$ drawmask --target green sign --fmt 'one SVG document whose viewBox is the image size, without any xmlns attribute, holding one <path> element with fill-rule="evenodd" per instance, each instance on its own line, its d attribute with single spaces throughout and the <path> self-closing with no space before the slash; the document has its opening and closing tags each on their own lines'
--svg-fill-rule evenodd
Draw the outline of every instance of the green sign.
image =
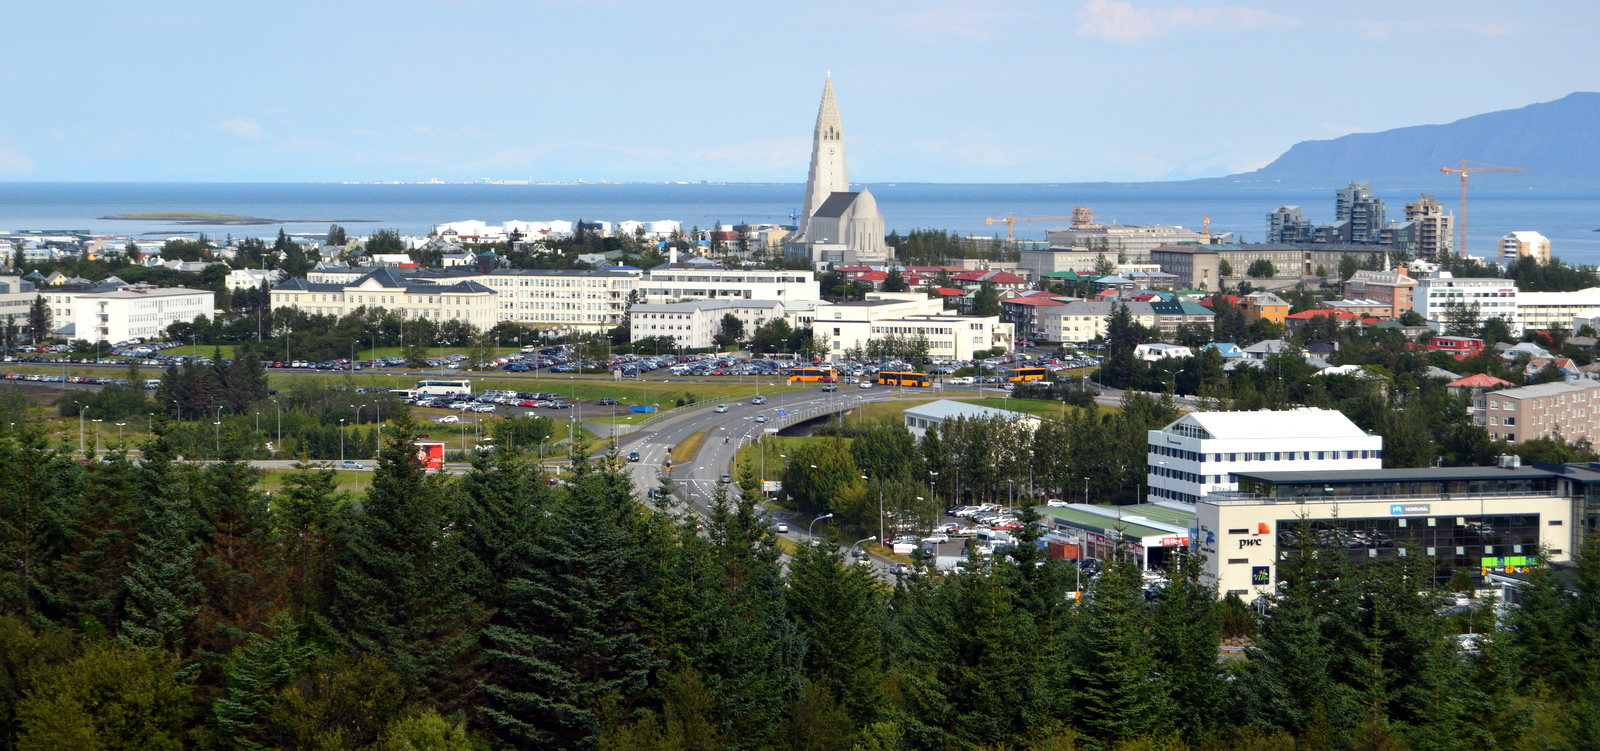
<svg viewBox="0 0 1600 751">
<path fill-rule="evenodd" d="M 1480 566 L 1493 568 L 1506 567 L 1524 567 L 1537 565 L 1536 557 L 1528 556 L 1512 556 L 1508 557 L 1482 557 Z"/>
</svg>

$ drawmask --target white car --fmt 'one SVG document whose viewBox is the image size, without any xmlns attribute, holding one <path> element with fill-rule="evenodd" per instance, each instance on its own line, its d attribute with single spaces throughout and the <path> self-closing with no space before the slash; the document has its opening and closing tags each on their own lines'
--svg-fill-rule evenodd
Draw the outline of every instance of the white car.
<svg viewBox="0 0 1600 751">
<path fill-rule="evenodd" d="M 727 404 L 719 404 L 715 406 L 714 411 L 716 413 L 726 413 L 730 410 Z"/>
<path fill-rule="evenodd" d="M 923 538 L 922 539 L 922 543 L 947 543 L 951 540 L 948 535 L 943 533 L 936 533 Z"/>
<path fill-rule="evenodd" d="M 948 383 L 952 385 L 971 385 L 975 383 L 975 378 L 970 376 L 966 376 L 964 377 L 957 377 L 949 379 Z"/>
<path fill-rule="evenodd" d="M 450 424 L 459 423 L 460 421 L 459 417 L 455 415 L 446 415 L 437 419 L 436 422 L 440 424 Z"/>
<path fill-rule="evenodd" d="M 873 388 L 873 383 L 869 381 L 864 381 L 859 384 L 859 388 L 864 389 L 869 389 Z"/>
</svg>

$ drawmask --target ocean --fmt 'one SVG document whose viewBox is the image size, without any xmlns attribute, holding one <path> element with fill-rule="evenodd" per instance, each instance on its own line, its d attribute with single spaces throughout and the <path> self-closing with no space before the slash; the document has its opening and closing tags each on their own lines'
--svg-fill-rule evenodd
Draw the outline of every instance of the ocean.
<svg viewBox="0 0 1600 751">
<path fill-rule="evenodd" d="M 356 236 L 384 227 L 409 235 L 423 234 L 436 224 L 473 219 L 495 224 L 508 220 L 680 220 L 685 227 L 746 222 L 789 223 L 802 201 L 802 184 L 592 184 L 570 185 L 202 183 L 46 183 L 0 182 L 0 231 L 76 230 L 157 238 L 203 231 L 213 236 L 274 236 L 280 225 L 292 233 L 321 233 L 335 220 Z M 1300 205 L 1308 219 L 1318 223 L 1332 222 L 1334 189 L 1292 189 L 1090 184 L 982 184 L 868 183 L 891 230 L 934 228 L 981 236 L 1005 236 L 1004 224 L 986 224 L 984 219 L 1007 216 L 1066 216 L 1076 205 L 1088 205 L 1103 223 L 1173 224 L 1197 228 L 1208 215 L 1212 231 L 1232 231 L 1241 241 L 1263 241 L 1267 214 L 1281 205 Z M 1554 254 L 1572 264 L 1600 264 L 1600 192 L 1497 191 L 1476 186 L 1470 194 L 1468 252 L 1492 257 L 1499 238 L 1510 231 L 1533 230 L 1550 238 Z M 243 226 L 194 226 L 167 222 L 104 220 L 109 215 L 156 212 L 202 212 L 271 218 L 282 224 Z M 1015 224 L 1018 239 L 1043 240 L 1047 229 L 1065 224 L 1064 219 Z M 1417 199 L 1418 191 L 1380 191 L 1391 219 L 1400 219 L 1405 202 Z M 1435 194 L 1449 211 L 1459 212 L 1456 184 L 1446 179 Z"/>
</svg>

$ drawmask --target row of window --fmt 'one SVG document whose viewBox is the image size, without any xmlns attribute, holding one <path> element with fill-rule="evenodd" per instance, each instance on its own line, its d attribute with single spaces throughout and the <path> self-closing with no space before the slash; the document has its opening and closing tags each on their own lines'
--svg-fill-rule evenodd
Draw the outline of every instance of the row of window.
<svg viewBox="0 0 1600 751">
<path fill-rule="evenodd" d="M 1150 444 L 1149 454 L 1175 458 L 1198 462 L 1279 461 L 1332 460 L 1349 459 L 1382 459 L 1382 450 L 1291 451 L 1287 452 L 1247 452 L 1201 453 L 1158 444 Z"/>
</svg>

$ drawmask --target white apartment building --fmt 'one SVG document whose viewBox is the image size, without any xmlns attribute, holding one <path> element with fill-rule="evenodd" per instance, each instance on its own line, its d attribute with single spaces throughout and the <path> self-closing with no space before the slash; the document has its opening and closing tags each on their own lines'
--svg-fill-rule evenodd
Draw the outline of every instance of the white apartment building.
<svg viewBox="0 0 1600 751">
<path fill-rule="evenodd" d="M 1339 411 L 1314 408 L 1300 408 L 1284 411 L 1188 413 L 1163 429 L 1148 431 L 1148 502 L 1167 500 L 1196 503 L 1208 493 L 1234 491 L 1239 489 L 1233 473 L 1244 471 L 1267 472 L 1380 469 L 1382 465 L 1382 436 L 1367 434 Z"/>
<path fill-rule="evenodd" d="M 1520 292 L 1518 298 L 1519 317 L 1524 330 L 1550 330 L 1558 327 L 1570 333 L 1576 330 L 1575 318 L 1586 311 L 1600 306 L 1600 286 L 1568 292 Z"/>
<path fill-rule="evenodd" d="M 1479 306 L 1479 320 L 1497 317 L 1505 319 L 1514 334 L 1523 331 L 1519 308 L 1519 292 L 1513 280 L 1503 279 L 1454 277 L 1448 272 L 1440 272 L 1437 277 L 1418 279 L 1413 300 L 1413 309 L 1431 323 L 1443 323 L 1448 308 L 1452 303 L 1469 306 L 1475 303 Z"/>
<path fill-rule="evenodd" d="M 707 348 L 716 346 L 715 340 L 725 316 L 732 314 L 743 323 L 747 337 L 758 327 L 785 316 L 783 302 L 765 300 L 701 300 L 692 302 L 665 304 L 635 304 L 629 311 L 631 342 L 658 336 L 672 337 L 684 348 Z"/>
<path fill-rule="evenodd" d="M 1526 257 L 1531 257 L 1543 263 L 1547 263 L 1551 256 L 1551 248 L 1550 241 L 1538 232 L 1528 231 L 1515 231 L 1501 238 L 1499 245 L 1499 257 L 1513 260 Z"/>
<path fill-rule="evenodd" d="M 281 270 L 249 269 L 237 269 L 229 272 L 225 280 L 226 285 L 230 290 L 255 289 L 264 284 L 272 285 L 283 279 L 286 274 Z"/>
<path fill-rule="evenodd" d="M 640 281 L 641 296 L 644 302 L 655 304 L 682 302 L 699 299 L 717 299 L 774 300 L 786 303 L 821 300 L 820 287 L 813 271 L 755 269 L 749 270 L 727 269 L 704 262 L 668 263 L 646 271 Z"/>
<path fill-rule="evenodd" d="M 212 316 L 215 312 L 215 293 L 209 290 L 156 287 L 139 284 L 131 285 L 117 281 L 75 291 L 49 291 L 44 294 L 55 310 L 53 323 L 57 333 L 71 340 L 86 340 L 90 342 L 119 342 L 134 338 L 161 338 L 171 324 L 192 321 L 199 316 Z"/>
<path fill-rule="evenodd" d="M 0 276 L 0 319 L 13 321 L 22 329 L 26 329 L 29 311 L 38 294 L 33 282 L 14 275 Z"/>
<path fill-rule="evenodd" d="M 1085 343 L 1107 334 L 1108 322 L 1117 305 L 1122 303 L 1107 301 L 1072 301 L 1064 305 L 1043 307 L 1038 311 L 1034 329 L 1046 340 L 1067 343 Z M 1146 327 L 1156 327 L 1158 323 L 1156 311 L 1149 302 L 1127 302 L 1127 306 L 1132 320 Z"/>
<path fill-rule="evenodd" d="M 930 357 L 941 360 L 972 359 L 975 353 L 999 347 L 1009 350 L 1014 342 L 1014 324 L 1000 321 L 999 316 L 967 316 L 945 313 L 942 300 L 928 299 L 924 293 L 869 293 L 866 300 L 840 303 L 821 303 L 816 306 L 811 329 L 827 343 L 834 358 L 843 357 L 846 350 L 858 347 L 864 348 L 870 340 L 896 337 L 913 339 L 919 336 L 927 338 Z"/>
<path fill-rule="evenodd" d="M 362 284 L 364 279 L 381 275 L 381 286 L 432 285 L 436 289 L 466 282 L 481 286 L 493 293 L 492 313 L 486 327 L 505 320 L 556 333 L 576 331 L 603 332 L 622 324 L 627 317 L 629 296 L 637 291 L 641 272 L 636 269 L 569 270 L 524 270 L 494 269 L 484 273 L 470 268 L 436 269 L 383 269 L 332 267 L 310 271 L 303 284 L 344 287 Z M 366 293 L 352 291 L 356 298 L 340 309 L 347 313 L 364 304 L 394 308 L 393 295 L 380 295 L 375 304 Z M 317 289 L 318 307 L 325 307 L 319 296 L 333 294 L 331 290 Z M 296 279 L 279 286 L 294 285 Z M 272 304 L 279 304 L 276 294 Z"/>
</svg>

